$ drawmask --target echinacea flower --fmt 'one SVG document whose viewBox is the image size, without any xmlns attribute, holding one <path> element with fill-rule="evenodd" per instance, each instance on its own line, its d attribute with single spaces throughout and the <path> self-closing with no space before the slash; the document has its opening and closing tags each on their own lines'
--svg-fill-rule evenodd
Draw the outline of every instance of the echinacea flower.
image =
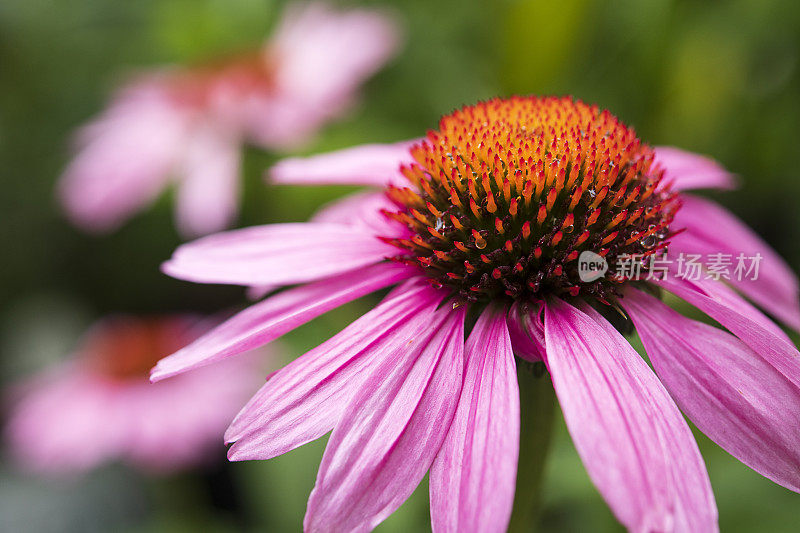
<svg viewBox="0 0 800 533">
<path fill-rule="evenodd" d="M 113 460 L 122 460 L 151 472 L 169 472 L 212 460 L 219 449 L 219 439 L 240 406 L 259 386 L 257 361 L 251 356 L 227 362 L 157 384 L 149 383 L 148 370 L 158 359 L 197 338 L 198 328 L 208 328 L 195 317 L 181 315 L 155 318 L 143 318 L 121 315 L 101 320 L 90 329 L 72 357 L 15 388 L 5 437 L 12 457 L 22 467 L 45 475 L 81 473 Z"/>
<path fill-rule="evenodd" d="M 339 115 L 354 102 L 358 86 L 391 58 L 399 43 L 398 31 L 392 19 L 378 11 L 362 10 L 336 11 L 320 3 L 290 5 L 271 39 L 259 50 L 221 62 L 195 68 L 166 69 L 139 76 L 117 93 L 108 109 L 78 133 L 76 155 L 60 180 L 59 197 L 70 219 L 83 229 L 99 232 L 112 230 L 155 199 L 171 182 L 177 185 L 176 221 L 180 232 L 191 237 L 225 229 L 237 213 L 240 147 L 245 141 L 271 149 L 287 149 L 306 142 L 325 122 Z"/>
<path fill-rule="evenodd" d="M 716 531 L 717 511 L 705 465 L 681 410 L 711 439 L 756 471 L 791 490 L 800 491 L 800 354 L 782 330 L 705 266 L 700 280 L 655 274 L 654 262 L 642 261 L 640 276 L 581 276 L 581 253 L 608 266 L 620 266 L 628 256 L 650 259 L 715 252 L 761 254 L 760 275 L 729 283 L 795 329 L 800 325 L 797 280 L 781 259 L 755 234 L 717 204 L 684 193 L 687 188 L 732 187 L 731 177 L 716 162 L 672 148 L 651 148 L 610 113 L 569 98 L 516 97 L 489 101 L 454 111 L 421 141 L 385 146 L 369 146 L 279 163 L 271 173 L 279 183 L 356 183 L 381 188 L 336 202 L 308 223 L 267 225 L 218 234 L 181 246 L 163 268 L 171 276 L 196 282 L 250 285 L 297 285 L 252 306 L 156 365 L 151 378 L 159 380 L 263 344 L 337 306 L 383 287 L 396 286 L 379 305 L 323 344 L 276 372 L 238 415 L 226 433 L 231 460 L 268 459 L 331 432 L 308 505 L 304 528 L 310 531 L 359 531 L 373 528 L 402 504 L 429 471 L 433 531 L 503 531 L 508 523 L 514 496 L 520 425 L 515 356 L 546 364 L 570 434 L 589 475 L 620 522 L 633 531 Z M 604 316 L 625 312 L 635 325 L 655 369 L 655 373 Z M 727 330 L 688 319 L 666 306 L 656 295 L 668 290 L 709 315 Z"/>
</svg>

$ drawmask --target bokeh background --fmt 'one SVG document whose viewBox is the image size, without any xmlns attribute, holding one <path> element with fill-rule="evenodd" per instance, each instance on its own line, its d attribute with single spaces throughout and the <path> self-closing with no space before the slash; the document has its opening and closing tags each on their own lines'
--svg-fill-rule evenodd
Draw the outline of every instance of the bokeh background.
<svg viewBox="0 0 800 533">
<path fill-rule="evenodd" d="M 571 94 L 612 110 L 651 144 L 671 144 L 713 156 L 741 177 L 741 190 L 716 196 L 765 237 L 796 270 L 800 270 L 800 4 L 793 0 L 573 0 L 547 1 L 515 0 L 390 0 L 368 3 L 393 10 L 405 28 L 406 44 L 400 55 L 365 86 L 363 101 L 347 118 L 327 126 L 304 154 L 368 142 L 395 141 L 417 136 L 452 108 L 484 98 L 515 93 Z M 91 320 L 110 312 L 157 314 L 172 311 L 214 311 L 246 304 L 242 289 L 193 285 L 162 276 L 157 267 L 181 241 L 174 231 L 170 195 L 108 237 L 87 236 L 67 224 L 54 201 L 53 185 L 69 158 L 69 132 L 100 110 L 114 85 L 129 69 L 167 63 L 193 64 L 258 46 L 275 23 L 284 3 L 267 0 L 1 0 L 0 11 L 0 382 L 3 387 L 65 356 Z M 193 472 L 154 479 L 121 466 L 109 466 L 79 478 L 55 480 L 29 477 L 8 461 L 0 462 L 0 531 L 298 531 L 324 445 L 320 441 L 268 462 L 226 464 L 222 445 L 216 464 Z M 760 477 L 698 434 L 718 503 L 722 531 L 797 531 L 800 526 L 800 497 Z M 591 484 L 557 414 L 557 428 L 545 474 L 540 531 L 616 531 L 621 529 Z M 262 172 L 282 155 L 249 148 L 244 157 L 245 188 L 239 225 L 305 220 L 320 204 L 350 191 L 341 187 L 308 189 L 266 186 Z M 287 357 L 299 355 L 348 323 L 373 302 L 359 300 L 286 336 Z M 429 530 L 426 484 L 379 531 Z"/>
</svg>

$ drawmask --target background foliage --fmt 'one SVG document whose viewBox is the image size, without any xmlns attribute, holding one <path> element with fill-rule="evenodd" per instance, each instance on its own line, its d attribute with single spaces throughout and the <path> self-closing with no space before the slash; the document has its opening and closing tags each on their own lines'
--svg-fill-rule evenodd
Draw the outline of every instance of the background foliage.
<svg viewBox="0 0 800 533">
<path fill-rule="evenodd" d="M 800 271 L 798 150 L 800 142 L 800 4 L 792 0 L 562 0 L 558 2 L 521 0 L 467 1 L 394 0 L 372 3 L 391 8 L 407 27 L 407 43 L 400 57 L 366 86 L 364 102 L 348 118 L 326 128 L 307 152 L 332 149 L 358 143 L 406 139 L 436 125 L 437 117 L 464 103 L 508 93 L 570 94 L 611 109 L 651 144 L 670 144 L 712 155 L 742 177 L 741 190 L 717 196 L 759 232 Z M 275 21 L 283 3 L 269 0 L 3 0 L 0 4 L 0 316 L 0 382 L 6 384 L 66 354 L 90 319 L 109 312 L 159 313 L 186 310 L 212 311 L 244 305 L 243 291 L 228 287 L 195 286 L 166 278 L 157 268 L 179 242 L 173 228 L 168 197 L 107 238 L 86 236 L 66 224 L 53 201 L 53 184 L 68 158 L 69 132 L 100 109 L 114 84 L 128 69 L 164 63 L 193 63 L 258 45 Z M 119 527 L 132 531 L 256 530 L 298 531 L 324 443 L 316 443 L 269 462 L 226 465 L 222 447 L 218 464 L 203 471 L 155 481 L 119 467 L 108 467 L 83 479 L 54 482 L 28 479 L 8 465 L 0 465 L 0 531 L 103 531 Z M 797 531 L 799 497 L 762 478 L 699 435 L 718 502 L 723 531 Z M 619 527 L 589 481 L 560 421 L 546 473 L 541 531 L 617 531 Z M 312 190 L 264 186 L 262 171 L 280 156 L 251 149 L 245 155 L 245 202 L 239 225 L 303 220 L 319 205 L 346 192 L 343 188 Z M 370 302 L 356 302 L 289 335 L 284 344 L 292 357 L 313 346 L 358 315 Z M 426 485 L 379 529 L 386 532 L 428 529 Z"/>
</svg>

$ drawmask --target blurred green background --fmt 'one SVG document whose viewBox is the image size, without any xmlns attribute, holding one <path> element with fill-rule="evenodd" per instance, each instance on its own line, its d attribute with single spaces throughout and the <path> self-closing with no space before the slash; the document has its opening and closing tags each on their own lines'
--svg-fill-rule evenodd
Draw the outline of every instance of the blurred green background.
<svg viewBox="0 0 800 533">
<path fill-rule="evenodd" d="M 716 197 L 758 230 L 794 267 L 800 271 L 800 169 L 800 4 L 794 0 L 687 1 L 663 0 L 460 1 L 396 0 L 368 3 L 393 9 L 406 29 L 406 45 L 399 57 L 365 86 L 363 103 L 347 118 L 326 127 L 307 153 L 367 142 L 390 141 L 418 136 L 454 107 L 488 97 L 514 93 L 571 94 L 612 110 L 651 144 L 670 144 L 711 155 L 742 178 L 741 190 Z M 69 132 L 101 109 L 116 81 L 132 68 L 169 63 L 194 63 L 259 45 L 276 20 L 284 3 L 264 0 L 3 0 L 0 4 L 0 238 L 0 383 L 5 385 L 66 354 L 90 320 L 108 312 L 214 311 L 246 304 L 242 290 L 229 287 L 198 286 L 169 279 L 157 269 L 180 241 L 173 228 L 170 198 L 166 198 L 110 236 L 90 237 L 68 226 L 54 203 L 53 184 L 67 161 Z M 77 480 L 55 482 L 28 479 L 7 464 L 0 465 L 0 531 L 92 531 L 299 530 L 324 443 L 316 443 L 269 462 L 226 464 L 222 447 L 218 466 L 157 481 L 114 465 Z M 800 497 L 758 476 L 698 434 L 718 502 L 722 531 L 797 531 L 800 526 Z M 559 417 L 545 481 L 540 531 L 616 531 L 620 529 L 588 479 Z M 303 220 L 321 204 L 348 191 L 343 188 L 304 189 L 265 186 L 262 172 L 281 155 L 249 149 L 245 156 L 245 193 L 240 225 Z M 314 321 L 285 338 L 290 358 L 322 341 L 373 303 L 362 300 Z M 404 531 L 429 529 L 426 485 L 378 530 Z"/>
</svg>

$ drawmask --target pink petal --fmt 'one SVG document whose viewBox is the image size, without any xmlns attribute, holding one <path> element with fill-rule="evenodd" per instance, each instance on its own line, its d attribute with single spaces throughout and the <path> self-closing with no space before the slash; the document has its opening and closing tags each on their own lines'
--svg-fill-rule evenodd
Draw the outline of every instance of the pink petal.
<svg viewBox="0 0 800 533">
<path fill-rule="evenodd" d="M 353 102 L 356 90 L 363 81 L 377 71 L 399 48 L 400 32 L 392 17 L 375 10 L 357 9 L 336 11 L 320 3 L 290 5 L 271 43 L 271 51 L 278 60 L 275 76 L 275 91 L 295 100 L 311 121 L 316 115 L 318 120 L 337 115 Z"/>
<path fill-rule="evenodd" d="M 211 235 L 181 246 L 174 252 L 173 257 L 162 265 L 162 270 L 170 276 L 194 282 L 248 285 L 286 285 L 306 282 L 334 275 L 378 262 L 397 253 L 397 249 L 360 228 L 329 224 L 301 223 L 288 223 L 252 227 Z"/>
<path fill-rule="evenodd" d="M 737 338 L 721 329 L 685 318 L 653 297 L 632 289 L 621 302 L 635 323 L 654 368 L 676 402 L 698 428 L 727 451 L 764 476 L 794 491 L 800 491 L 800 409 L 800 390 Z"/>
<path fill-rule="evenodd" d="M 393 204 L 383 192 L 360 192 L 336 200 L 322 207 L 310 221 L 317 223 L 328 223 L 350 225 L 361 227 L 375 235 L 393 237 L 405 232 L 405 227 L 383 215 L 382 210 L 397 211 L 397 207 Z"/>
<path fill-rule="evenodd" d="M 504 310 L 487 308 L 479 318 L 467 342 L 465 354 L 466 360 L 464 382 L 457 410 L 446 439 L 431 468 L 430 475 L 431 518 L 434 531 L 461 532 L 503 532 L 508 527 L 514 500 L 519 442 L 520 414 L 516 367 Z"/>
<path fill-rule="evenodd" d="M 700 155 L 684 151 L 674 147 L 660 146 L 655 148 L 655 164 L 665 169 L 665 180 L 672 183 L 673 189 L 681 191 L 691 189 L 709 188 L 714 189 L 732 189 L 736 187 L 736 181 L 733 175 L 714 160 Z"/>
<path fill-rule="evenodd" d="M 117 427 L 113 417 L 117 403 L 113 389 L 101 380 L 95 379 L 71 365 L 57 367 L 54 372 L 33 380 L 24 387 L 25 393 L 14 404 L 4 429 L 4 435 L 13 459 L 26 469 L 46 474 L 63 474 L 80 472 L 91 469 L 117 455 L 122 444 L 113 430 L 100 431 L 101 428 Z"/>
<path fill-rule="evenodd" d="M 273 374 L 261 389 L 242 410 L 225 433 L 225 442 L 235 442 L 229 453 L 230 460 L 267 459 L 279 455 L 322 436 L 333 428 L 353 394 L 360 386 L 370 364 L 402 349 L 419 331 L 430 318 L 442 296 L 423 285 L 416 285 L 400 290 L 334 337 Z"/>
<path fill-rule="evenodd" d="M 399 171 L 401 164 L 411 162 L 410 147 L 418 140 L 412 140 L 391 144 L 370 144 L 303 158 L 288 158 L 279 162 L 269 170 L 269 176 L 274 183 L 301 185 L 332 184 L 361 185 L 384 187 L 388 184 L 408 187 L 408 181 Z"/>
<path fill-rule="evenodd" d="M 169 182 L 170 174 L 180 155 L 188 127 L 188 116 L 185 110 L 172 103 L 157 80 L 148 80 L 128 87 L 121 91 L 106 112 L 79 132 L 78 152 L 60 179 L 58 186 L 59 199 L 71 221 L 85 230 L 102 232 L 112 230 L 156 198 Z"/>
<path fill-rule="evenodd" d="M 544 330 L 541 318 L 541 304 L 531 304 L 530 309 L 528 304 L 522 305 L 514 303 L 509 311 L 507 321 L 514 354 L 529 361 L 543 361 L 545 354 L 545 345 Z"/>
<path fill-rule="evenodd" d="M 546 360 L 568 429 L 591 478 L 619 520 L 631 531 L 717 531 L 716 510 L 706 470 L 690 430 L 671 398 L 647 365 L 621 335 L 595 311 L 587 307 L 584 313 L 558 299 L 545 304 Z"/>
<path fill-rule="evenodd" d="M 696 307 L 721 324 L 745 343 L 794 384 L 800 387 L 800 354 L 793 344 L 787 340 L 785 335 L 779 335 L 774 332 L 774 324 L 770 327 L 765 325 L 763 320 L 754 319 L 752 315 L 742 313 L 741 306 L 734 305 L 714 294 L 703 292 L 701 288 L 688 281 L 670 277 L 654 282 Z"/>
<path fill-rule="evenodd" d="M 255 285 L 247 288 L 246 293 L 247 298 L 252 301 L 256 301 L 261 299 L 281 286 L 269 285 Z"/>
<path fill-rule="evenodd" d="M 187 145 L 182 169 L 183 176 L 178 190 L 176 212 L 178 228 L 184 236 L 194 237 L 223 230 L 231 223 L 236 213 L 238 201 L 239 144 L 235 136 L 221 132 L 208 125 L 195 132 Z"/>
<path fill-rule="evenodd" d="M 746 318 L 757 323 L 769 332 L 791 344 L 793 344 L 786 332 L 768 317 L 734 290 L 724 283 L 720 281 L 716 281 L 712 279 L 702 279 L 698 280 L 685 280 L 687 286 L 699 291 Z"/>
<path fill-rule="evenodd" d="M 463 364 L 464 307 L 454 311 L 444 307 L 434 317 L 419 322 L 417 336 L 400 349 L 373 363 L 373 367 L 344 411 L 329 440 L 308 505 L 304 526 L 307 531 L 366 531 L 375 527 L 402 504 L 410 495 L 429 469 L 445 438 L 455 411 L 461 389 Z"/>
<path fill-rule="evenodd" d="M 221 437 L 226 427 L 235 414 L 262 382 L 259 371 L 265 354 L 274 355 L 262 350 L 213 365 L 152 385 L 145 379 L 132 381 L 117 392 L 123 396 L 116 418 L 124 420 L 122 439 L 125 444 L 123 456 L 136 465 L 152 471 L 167 472 L 194 465 L 210 459 L 219 458 L 224 449 Z"/>
<path fill-rule="evenodd" d="M 152 371 L 151 380 L 157 381 L 174 375 L 263 345 L 322 314 L 343 304 L 402 280 L 409 276 L 408 268 L 391 262 L 368 267 L 306 285 L 284 291 L 237 314 L 177 352 L 161 360 Z"/>
<path fill-rule="evenodd" d="M 800 331 L 800 303 L 797 277 L 780 257 L 757 235 L 741 221 L 725 209 L 712 201 L 683 194 L 683 206 L 678 212 L 672 225 L 676 228 L 686 228 L 686 231 L 674 237 L 670 250 L 672 254 L 687 253 L 703 254 L 705 259 L 710 254 L 719 253 L 732 254 L 731 275 L 736 264 L 736 257 L 743 252 L 747 258 L 760 253 L 762 258 L 757 280 L 746 277 L 738 281 L 732 274 L 729 282 L 763 308 L 796 330 Z"/>
</svg>

